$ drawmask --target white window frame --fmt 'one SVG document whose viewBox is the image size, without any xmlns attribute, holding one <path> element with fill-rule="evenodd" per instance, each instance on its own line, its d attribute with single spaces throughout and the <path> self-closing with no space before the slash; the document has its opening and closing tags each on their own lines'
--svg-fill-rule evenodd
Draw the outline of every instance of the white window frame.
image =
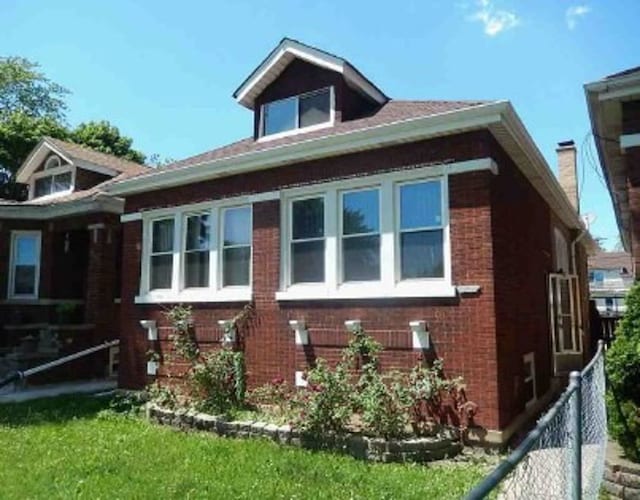
<svg viewBox="0 0 640 500">
<path fill-rule="evenodd" d="M 528 408 L 534 404 L 537 400 L 537 388 L 536 377 L 535 356 L 535 352 L 529 352 L 523 356 L 523 364 L 525 365 L 529 364 L 531 367 L 529 376 L 523 379 L 523 386 L 530 382 L 531 382 L 533 387 L 533 391 L 532 398 L 525 402 L 525 407 Z"/>
<path fill-rule="evenodd" d="M 69 194 L 74 191 L 76 182 L 76 167 L 69 164 L 60 166 L 47 168 L 33 174 L 29 180 L 29 199 L 31 200 L 35 199 L 42 200 L 49 199 Z M 45 177 L 52 177 L 52 184 L 53 182 L 53 177 L 70 172 L 71 174 L 71 179 L 70 186 L 67 190 L 60 191 L 37 197 L 35 195 L 35 181 Z"/>
<path fill-rule="evenodd" d="M 338 236 L 339 274 L 338 274 L 341 286 L 347 286 L 360 284 L 373 285 L 381 284 L 382 280 L 382 190 L 380 185 L 364 186 L 353 189 L 344 189 L 339 192 L 338 226 Z M 344 256 L 343 243 L 345 239 L 348 239 L 367 236 L 378 236 L 380 240 L 379 250 L 380 264 L 380 279 L 376 280 L 354 281 L 346 281 L 344 269 Z M 377 232 L 361 233 L 348 235 L 344 235 L 344 196 L 347 194 L 365 191 L 371 191 L 376 189 L 378 196 L 378 224 L 379 228 Z"/>
<path fill-rule="evenodd" d="M 31 300 L 39 298 L 40 270 L 41 268 L 41 252 L 42 238 L 41 231 L 21 230 L 11 231 L 10 252 L 10 260 L 8 286 L 8 291 L 7 296 L 9 299 L 22 300 Z M 21 236 L 32 236 L 36 238 L 36 264 L 34 290 L 34 294 L 18 294 L 14 293 L 15 285 L 15 270 L 17 254 L 16 249 L 16 241 Z"/>
<path fill-rule="evenodd" d="M 253 265 L 253 208 L 252 204 L 240 204 L 238 205 L 230 205 L 222 207 L 220 211 L 219 227 L 220 231 L 219 236 L 219 251 L 218 274 L 217 278 L 221 288 L 227 290 L 232 290 L 236 289 L 241 290 L 252 287 Z M 224 220 L 225 213 L 229 210 L 237 209 L 239 208 L 249 208 L 249 245 L 250 250 L 249 255 L 249 285 L 224 285 L 224 250 L 227 248 L 242 248 L 248 245 L 237 245 L 225 246 L 224 241 Z"/>
<path fill-rule="evenodd" d="M 552 336 L 552 343 L 554 355 L 577 354 L 581 354 L 583 349 L 580 322 L 580 302 L 577 275 L 569 274 L 550 273 L 548 282 L 549 294 L 549 311 Z M 569 288 L 569 311 L 564 312 L 560 315 L 571 319 L 571 329 L 572 345 L 567 348 L 564 341 L 564 336 L 560 334 L 555 311 L 556 304 L 561 304 L 561 291 L 560 282 L 566 282 Z M 559 346 L 557 350 L 555 346 Z"/>
<path fill-rule="evenodd" d="M 335 122 L 335 93 L 334 86 L 320 88 L 312 91 L 306 92 L 293 96 L 264 103 L 260 106 L 259 129 L 258 133 L 259 141 L 265 141 L 272 140 L 300 133 L 304 133 L 322 129 L 333 126 Z M 265 134 L 265 111 L 268 105 L 279 102 L 287 101 L 288 100 L 296 100 L 296 127 L 293 129 L 271 134 Z M 304 127 L 300 127 L 299 106 L 299 102 L 300 98 L 327 90 L 329 90 L 329 119 L 328 121 Z"/>
<path fill-rule="evenodd" d="M 62 166 L 62 162 L 59 156 L 54 154 L 53 154 L 45 161 L 43 169 L 46 170 L 60 167 Z M 53 160 L 57 160 L 57 164 L 55 166 L 51 166 L 51 164 Z"/>
<path fill-rule="evenodd" d="M 281 288 L 276 294 L 276 300 L 353 299 L 409 297 L 453 297 L 457 293 L 451 282 L 451 261 L 448 190 L 448 173 L 443 169 L 426 167 L 350 179 L 291 189 L 284 191 L 281 206 Z M 441 181 L 441 208 L 443 239 L 444 276 L 440 278 L 422 278 L 401 280 L 399 274 L 398 213 L 398 185 L 411 182 L 435 181 Z M 381 281 L 342 282 L 341 233 L 342 203 L 339 198 L 342 192 L 379 188 L 380 203 Z M 325 283 L 291 284 L 291 263 L 290 246 L 292 202 L 306 198 L 325 197 Z"/>
<path fill-rule="evenodd" d="M 151 276 L 150 269 L 152 257 L 157 256 L 171 255 L 174 256 L 172 264 L 172 276 L 174 273 L 176 265 L 175 259 L 176 241 L 175 235 L 176 231 L 176 221 L 174 217 L 165 217 L 154 218 L 149 225 L 149 261 L 148 266 L 149 272 L 148 276 L 149 282 L 148 286 L 151 290 Z M 172 249 L 169 251 L 157 252 L 153 253 L 153 227 L 156 222 L 161 222 L 168 220 L 172 220 L 174 224 L 174 235 Z M 171 286 L 168 288 L 164 288 L 152 289 L 155 291 L 172 290 Z"/>
<path fill-rule="evenodd" d="M 252 297 L 253 259 L 253 203 L 248 201 L 232 203 L 228 201 L 208 202 L 149 211 L 142 214 L 143 233 L 139 295 L 135 297 L 135 303 L 209 302 L 231 302 L 250 301 Z M 250 282 L 248 286 L 222 286 L 222 265 L 223 215 L 226 208 L 248 207 L 251 213 L 250 222 L 251 229 Z M 184 276 L 186 237 L 186 220 L 188 216 L 210 214 L 209 282 L 207 287 L 185 287 Z M 174 222 L 173 268 L 171 289 L 150 289 L 150 272 L 152 241 L 152 226 L 154 221 L 173 218 Z"/>
</svg>

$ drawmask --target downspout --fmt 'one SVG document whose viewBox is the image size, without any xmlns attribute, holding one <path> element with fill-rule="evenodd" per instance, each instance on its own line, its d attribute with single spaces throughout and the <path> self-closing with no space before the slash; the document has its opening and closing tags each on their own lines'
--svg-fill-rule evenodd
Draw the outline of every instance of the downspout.
<svg viewBox="0 0 640 500">
<path fill-rule="evenodd" d="M 578 316 L 578 322 L 580 334 L 580 349 L 584 356 L 583 342 L 583 338 L 585 334 L 583 321 L 582 318 L 583 314 L 582 307 L 581 280 L 576 265 L 576 245 L 588 234 L 588 230 L 583 229 L 571 243 L 571 250 L 572 270 L 575 275 L 579 294 Z"/>
</svg>

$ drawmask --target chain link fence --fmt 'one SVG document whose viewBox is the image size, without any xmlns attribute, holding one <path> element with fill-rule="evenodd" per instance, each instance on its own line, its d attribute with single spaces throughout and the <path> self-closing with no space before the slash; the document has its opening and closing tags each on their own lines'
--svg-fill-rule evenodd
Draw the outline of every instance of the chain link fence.
<svg viewBox="0 0 640 500">
<path fill-rule="evenodd" d="M 468 495 L 467 500 L 483 499 L 492 492 L 496 492 L 499 499 L 563 500 L 568 499 L 597 499 L 603 477 L 607 434 L 605 396 L 604 344 L 600 342 L 597 353 L 582 372 L 572 372 L 569 385 L 551 409 L 546 412 L 535 427 L 505 461 L 500 464 L 493 472 Z"/>
</svg>

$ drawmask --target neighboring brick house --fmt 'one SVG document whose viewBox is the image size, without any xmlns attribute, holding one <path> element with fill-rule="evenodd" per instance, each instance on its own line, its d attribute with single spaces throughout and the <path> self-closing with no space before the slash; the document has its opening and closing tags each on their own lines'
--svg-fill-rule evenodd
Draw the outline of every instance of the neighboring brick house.
<svg viewBox="0 0 640 500">
<path fill-rule="evenodd" d="M 101 191 L 107 183 L 145 172 L 146 167 L 70 143 L 45 137 L 34 149 L 17 173 L 17 181 L 29 185 L 29 200 L 22 202 L 0 201 L 0 377 L 13 370 L 22 370 L 95 345 L 119 337 L 118 305 L 115 300 L 119 297 L 120 223 L 119 217 L 123 210 L 124 202 Z M 45 380 L 97 377 L 107 375 L 107 353 L 104 352 L 47 373 Z"/>
<path fill-rule="evenodd" d="M 159 335 L 162 350 L 171 351 L 170 328 L 162 312 L 173 303 L 193 305 L 197 338 L 204 349 L 220 345 L 224 324 L 250 302 L 254 303 L 250 323 L 237 334 L 245 354 L 250 385 L 262 384 L 279 375 L 294 384 L 319 356 L 335 361 L 350 337 L 345 322 L 356 321 L 385 346 L 382 368 L 409 369 L 423 356 L 443 358 L 447 373 L 465 377 L 469 398 L 479 404 L 478 423 L 488 429 L 487 439 L 504 440 L 549 399 L 554 377 L 582 364 L 588 333 L 586 253 L 592 242 L 577 213 L 509 102 L 469 101 L 406 101 L 390 99 L 345 59 L 285 38 L 234 92 L 237 102 L 253 112 L 253 136 L 148 173 L 109 184 L 105 192 L 126 200 L 122 223 L 122 279 L 120 384 L 126 388 L 141 388 L 156 377 L 179 373 L 180 364 L 147 365 L 148 336 Z"/>
<path fill-rule="evenodd" d="M 601 80 L 586 84 L 585 91 L 594 139 L 602 170 L 612 201 L 623 246 L 632 255 L 633 267 L 631 271 L 636 278 L 640 275 L 640 66 L 608 76 Z"/>
</svg>

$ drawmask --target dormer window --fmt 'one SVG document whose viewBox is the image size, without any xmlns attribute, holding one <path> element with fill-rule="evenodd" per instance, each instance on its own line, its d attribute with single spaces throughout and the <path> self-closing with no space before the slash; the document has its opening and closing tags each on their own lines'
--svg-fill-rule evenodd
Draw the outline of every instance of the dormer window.
<svg viewBox="0 0 640 500">
<path fill-rule="evenodd" d="M 44 163 L 42 170 L 33 174 L 31 180 L 31 199 L 57 194 L 67 193 L 72 190 L 73 182 L 73 166 L 68 164 L 63 164 L 60 157 L 56 155 L 51 155 Z"/>
<path fill-rule="evenodd" d="M 285 135 L 303 130 L 309 131 L 316 128 L 320 128 L 331 125 L 334 116 L 333 93 L 333 87 L 326 88 L 271 102 L 262 106 L 261 136 L 270 138 Z"/>
</svg>

